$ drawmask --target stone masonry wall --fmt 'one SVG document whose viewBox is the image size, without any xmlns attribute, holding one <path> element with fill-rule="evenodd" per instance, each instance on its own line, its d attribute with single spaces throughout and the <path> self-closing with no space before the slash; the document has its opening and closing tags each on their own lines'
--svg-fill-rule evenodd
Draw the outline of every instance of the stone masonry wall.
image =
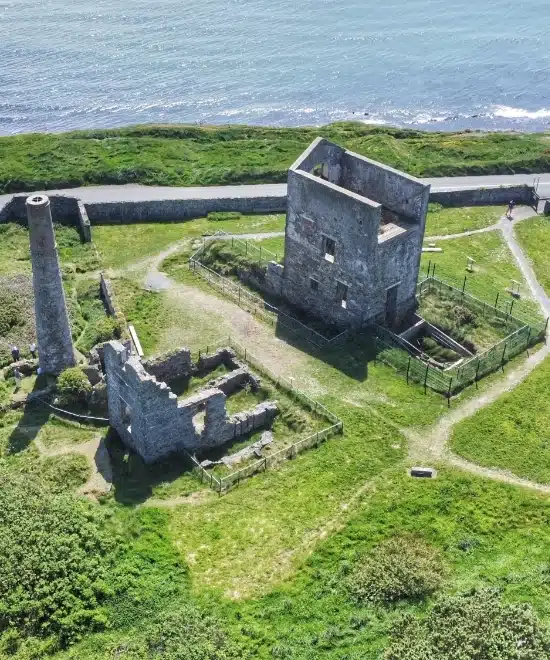
<svg viewBox="0 0 550 660">
<path fill-rule="evenodd" d="M 162 356 L 149 359 L 143 362 L 143 366 L 148 373 L 154 376 L 159 380 L 167 382 L 180 377 L 189 376 L 196 370 L 191 359 L 191 351 L 186 348 L 180 348 Z"/>
<path fill-rule="evenodd" d="M 388 290 L 396 292 L 395 310 L 389 322 L 393 324 L 413 311 L 415 303 L 415 290 L 420 262 L 423 236 L 430 188 L 419 180 L 348 151 L 319 138 L 304 153 L 288 171 L 288 207 L 285 237 L 285 256 L 280 289 L 282 296 L 293 305 L 337 326 L 356 328 L 377 321 L 387 321 L 387 300 L 391 301 Z M 272 266 L 266 275 L 267 284 L 276 292 L 280 273 Z M 326 256 L 328 243 L 335 249 L 331 259 Z"/>
<path fill-rule="evenodd" d="M 221 445 L 252 430 L 270 424 L 278 411 L 275 402 L 265 402 L 246 412 L 230 417 L 227 413 L 225 402 L 226 396 L 220 389 L 210 388 L 180 401 L 167 385 L 149 374 L 136 356 L 130 356 L 127 350 L 120 342 L 114 341 L 105 344 L 104 350 L 110 423 L 125 443 L 132 448 L 147 462 L 153 462 L 175 452 L 188 451 L 196 452 Z M 201 429 L 195 417 L 204 411 L 204 425 Z"/>
<path fill-rule="evenodd" d="M 530 204 L 533 190 L 533 186 L 521 185 L 516 185 L 512 186 L 504 186 L 492 188 L 470 188 L 448 191 L 433 191 L 430 195 L 430 202 L 438 203 L 444 206 L 457 207 L 464 207 L 480 205 L 507 205 L 510 200 L 514 200 L 516 203 L 525 204 Z"/>
<path fill-rule="evenodd" d="M 264 213 L 284 213 L 286 209 L 286 195 L 280 195 L 225 198 L 177 199 L 141 201 L 90 202 L 82 205 L 79 216 L 78 198 L 67 195 L 51 195 L 52 213 L 56 222 L 80 226 L 83 210 L 92 224 L 125 224 L 132 223 L 177 221 L 206 216 L 212 212 L 237 211 L 245 214 Z M 26 223 L 25 206 L 26 195 L 14 195 L 12 199 L 3 209 L 0 216 L 0 222 L 18 221 Z"/>
</svg>

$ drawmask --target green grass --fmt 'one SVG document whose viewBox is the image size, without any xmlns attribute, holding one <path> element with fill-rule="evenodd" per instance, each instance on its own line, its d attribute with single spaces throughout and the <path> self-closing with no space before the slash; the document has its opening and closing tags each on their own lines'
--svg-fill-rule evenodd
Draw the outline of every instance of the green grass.
<svg viewBox="0 0 550 660">
<path fill-rule="evenodd" d="M 254 244 L 274 254 L 278 259 L 272 258 L 280 263 L 282 263 L 284 257 L 285 247 L 285 236 L 280 237 L 275 237 L 258 240 L 259 239 L 254 240 Z"/>
<path fill-rule="evenodd" d="M 171 316 L 170 309 L 163 294 L 144 290 L 132 280 L 121 278 L 112 280 L 114 291 L 119 305 L 128 324 L 134 325 L 144 352 L 148 355 L 154 352 L 158 347 L 159 339 Z"/>
<path fill-rule="evenodd" d="M 158 253 L 176 242 L 211 234 L 220 231 L 237 234 L 262 232 L 283 231 L 285 224 L 285 216 L 278 214 L 270 215 L 249 215 L 227 220 L 216 221 L 205 218 L 185 221 L 180 223 L 152 223 L 121 225 L 99 225 L 93 227 L 93 241 L 100 254 L 103 268 L 119 268 Z"/>
<path fill-rule="evenodd" d="M 462 304 L 459 299 L 451 299 L 441 295 L 435 290 L 422 296 L 418 311 L 421 316 L 429 322 L 442 330 L 473 353 L 481 353 L 487 350 L 517 329 L 495 315 L 491 317 L 482 315 L 474 308 L 469 307 L 467 297 Z M 456 361 L 459 357 L 455 352 L 450 361 Z"/>
<path fill-rule="evenodd" d="M 406 534 L 412 534 L 440 553 L 449 572 L 435 596 L 427 599 L 428 606 L 440 596 L 483 586 L 500 588 L 505 602 L 531 602 L 544 622 L 550 619 L 550 589 L 547 578 L 547 546 L 550 539 L 550 531 L 546 523 L 550 508 L 546 497 L 444 469 L 434 481 L 410 479 L 403 471 L 388 472 L 365 491 L 355 512 L 344 525 L 319 546 L 292 579 L 278 586 L 264 597 L 225 605 L 225 613 L 232 619 L 234 632 L 244 639 L 253 657 L 263 659 L 278 657 L 300 660 L 353 658 L 378 659 L 387 642 L 392 623 L 404 613 L 420 616 L 426 611 L 426 601 L 402 600 L 392 607 L 357 603 L 347 588 L 348 577 L 362 555 L 386 540 Z"/>
<path fill-rule="evenodd" d="M 545 289 L 547 293 L 550 292 L 550 271 L 548 267 L 548 257 L 550 253 L 550 220 L 546 217 L 538 217 L 525 220 L 515 226 L 515 232 L 518 240 L 532 263 L 537 278 L 539 282 Z"/>
<path fill-rule="evenodd" d="M 489 206 L 454 208 L 445 208 L 438 204 L 430 204 L 427 219 L 425 237 L 454 234 L 480 229 L 493 225 L 498 222 L 505 210 L 501 207 Z"/>
<path fill-rule="evenodd" d="M 435 264 L 435 275 L 461 289 L 466 276 L 466 292 L 491 304 L 495 302 L 497 292 L 499 296 L 499 307 L 503 306 L 504 301 L 512 302 L 513 298 L 506 290 L 512 286 L 512 279 L 520 283 L 521 300 L 513 302 L 517 314 L 522 310 L 529 314 L 540 315 L 540 309 L 532 298 L 529 288 L 500 232 L 492 231 L 485 233 L 442 241 L 437 244 L 444 250 L 440 253 L 422 253 L 420 277 L 424 277 L 427 273 L 429 263 Z M 471 257 L 475 260 L 473 273 L 467 271 L 467 257 Z"/>
<path fill-rule="evenodd" d="M 108 130 L 96 130 L 57 134 L 28 134 L 0 138 L 0 193 L 30 190 L 72 187 L 80 185 L 136 183 L 163 185 L 203 185 L 286 181 L 288 167 L 316 136 L 322 135 L 353 150 L 416 175 L 432 176 L 549 171 L 550 158 L 546 136 L 541 134 L 473 133 L 433 133 L 344 122 L 323 127 L 279 128 L 240 126 L 201 127 L 188 125 L 160 126 L 150 125 Z"/>
<path fill-rule="evenodd" d="M 542 483 L 550 483 L 550 391 L 550 359 L 547 358 L 525 381 L 511 392 L 504 395 L 496 402 L 461 423 L 455 428 L 450 445 L 456 453 L 484 466 L 507 470 L 519 476 Z"/>
</svg>

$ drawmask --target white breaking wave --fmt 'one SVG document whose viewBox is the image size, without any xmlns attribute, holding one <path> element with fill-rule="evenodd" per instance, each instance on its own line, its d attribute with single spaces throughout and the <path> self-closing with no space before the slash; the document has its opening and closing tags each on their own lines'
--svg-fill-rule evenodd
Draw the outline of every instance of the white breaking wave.
<svg viewBox="0 0 550 660">
<path fill-rule="evenodd" d="M 493 112 L 494 116 L 509 119 L 541 119 L 550 117 L 550 109 L 544 108 L 534 111 L 529 111 L 524 109 L 505 106 L 496 106 Z"/>
</svg>

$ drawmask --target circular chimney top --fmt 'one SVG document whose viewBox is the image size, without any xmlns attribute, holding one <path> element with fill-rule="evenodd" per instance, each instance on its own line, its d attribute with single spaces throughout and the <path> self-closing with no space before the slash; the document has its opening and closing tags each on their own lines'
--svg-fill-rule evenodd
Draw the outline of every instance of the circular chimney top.
<svg viewBox="0 0 550 660">
<path fill-rule="evenodd" d="M 26 204 L 29 206 L 36 207 L 40 207 L 47 206 L 50 201 L 47 195 L 38 194 L 27 197 Z"/>
</svg>

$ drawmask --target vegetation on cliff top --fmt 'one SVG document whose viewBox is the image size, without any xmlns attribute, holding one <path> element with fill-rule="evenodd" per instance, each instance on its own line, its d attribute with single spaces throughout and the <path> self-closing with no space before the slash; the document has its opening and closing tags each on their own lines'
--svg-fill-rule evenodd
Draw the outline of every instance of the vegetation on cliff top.
<svg viewBox="0 0 550 660">
<path fill-rule="evenodd" d="M 28 134 L 0 137 L 0 193 L 71 187 L 83 185 L 135 183 L 184 186 L 285 181 L 288 167 L 316 136 L 322 135 L 352 149 L 418 176 L 439 176 L 550 171 L 550 144 L 546 134 L 488 133 L 469 132 L 455 133 L 432 133 L 388 127 L 370 126 L 355 122 L 341 122 L 322 127 L 282 128 L 235 125 L 230 126 L 148 125 L 106 130 L 79 131 L 60 134 Z"/>
</svg>

